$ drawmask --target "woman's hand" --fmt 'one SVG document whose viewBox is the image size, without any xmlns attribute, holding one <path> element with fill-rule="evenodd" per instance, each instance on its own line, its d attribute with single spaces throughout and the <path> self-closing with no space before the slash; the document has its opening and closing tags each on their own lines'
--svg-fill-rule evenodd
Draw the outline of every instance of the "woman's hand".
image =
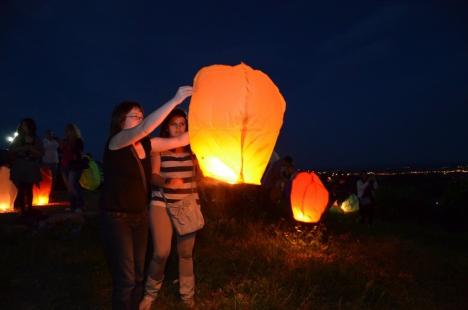
<svg viewBox="0 0 468 310">
<path fill-rule="evenodd" d="M 193 90 L 192 86 L 183 86 L 179 87 L 175 95 L 172 100 L 175 102 L 176 102 L 177 105 L 182 103 L 186 98 L 192 95 Z"/>
</svg>

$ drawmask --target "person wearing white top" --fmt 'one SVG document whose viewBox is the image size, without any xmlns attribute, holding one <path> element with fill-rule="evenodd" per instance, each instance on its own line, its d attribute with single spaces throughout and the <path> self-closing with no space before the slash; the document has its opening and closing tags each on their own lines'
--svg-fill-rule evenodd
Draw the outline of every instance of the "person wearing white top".
<svg viewBox="0 0 468 310">
<path fill-rule="evenodd" d="M 375 193 L 378 187 L 378 185 L 374 174 L 369 174 L 362 172 L 360 177 L 356 184 L 357 190 L 357 195 L 359 199 L 359 209 L 362 223 L 367 222 L 370 226 L 373 222 L 374 213 L 375 205 Z"/>
<path fill-rule="evenodd" d="M 45 136 L 43 140 L 44 156 L 43 154 L 42 161 L 43 165 L 51 169 L 52 175 L 52 188 L 54 188 L 55 183 L 58 169 L 59 157 L 58 153 L 59 143 L 58 139 L 54 135 L 53 131 L 49 129 L 46 131 Z"/>
</svg>

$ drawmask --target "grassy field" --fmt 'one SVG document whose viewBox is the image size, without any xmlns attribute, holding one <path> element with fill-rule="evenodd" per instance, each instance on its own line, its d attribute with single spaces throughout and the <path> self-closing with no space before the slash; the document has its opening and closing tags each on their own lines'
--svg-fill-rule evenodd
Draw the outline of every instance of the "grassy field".
<svg viewBox="0 0 468 310">
<path fill-rule="evenodd" d="M 195 251 L 195 265 L 197 280 L 196 295 L 199 309 L 464 309 L 468 304 L 468 233 L 443 231 L 438 225 L 423 225 L 402 221 L 386 221 L 379 219 L 370 227 L 359 224 L 355 215 L 328 214 L 320 225 L 301 225 L 287 219 L 270 215 L 279 213 L 273 210 L 267 214 L 255 210 L 255 200 L 243 195 L 247 200 L 226 205 L 225 200 L 214 200 L 204 206 L 207 222 L 206 227 L 199 233 Z M 53 224 L 25 223 L 12 214 L 0 214 L 0 309 L 110 309 L 111 282 L 100 244 L 96 211 L 97 193 L 88 193 L 86 197 L 89 213 L 85 214 L 83 223 L 73 219 L 57 221 Z M 167 280 L 154 309 L 180 309 L 177 293 L 176 260 L 168 263 Z M 49 216 L 62 213 L 62 206 L 44 210 Z"/>
</svg>

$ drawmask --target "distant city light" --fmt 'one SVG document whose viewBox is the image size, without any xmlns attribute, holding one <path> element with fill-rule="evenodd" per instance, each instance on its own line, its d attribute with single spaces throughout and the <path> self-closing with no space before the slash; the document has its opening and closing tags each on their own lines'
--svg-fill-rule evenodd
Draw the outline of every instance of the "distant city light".
<svg viewBox="0 0 468 310">
<path fill-rule="evenodd" d="M 16 132 L 11 136 L 7 136 L 6 139 L 9 143 L 12 143 L 14 140 L 18 135 L 18 133 Z"/>
</svg>

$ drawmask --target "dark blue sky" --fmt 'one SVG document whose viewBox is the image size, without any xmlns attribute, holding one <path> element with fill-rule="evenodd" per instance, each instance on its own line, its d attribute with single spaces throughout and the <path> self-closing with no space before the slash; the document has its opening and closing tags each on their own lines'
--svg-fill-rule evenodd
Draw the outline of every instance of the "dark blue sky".
<svg viewBox="0 0 468 310">
<path fill-rule="evenodd" d="M 268 74 L 278 86 L 288 103 L 284 123 L 277 145 L 278 153 L 292 155 L 301 169 L 385 167 L 455 163 L 468 163 L 468 132 L 466 120 L 468 111 L 468 6 L 461 1 L 329 1 L 321 3 L 313 1 L 181 1 L 160 5 L 153 1 L 122 1 L 2 0 L 0 4 L 0 138 L 12 132 L 21 118 L 31 116 L 36 119 L 41 134 L 48 127 L 62 135 L 65 123 L 76 122 L 82 130 L 87 150 L 97 157 L 101 156 L 112 108 L 123 99 L 139 100 L 148 112 L 172 97 L 178 85 L 191 84 L 195 74 L 201 67 L 213 64 L 237 64 L 242 61 Z"/>
</svg>

